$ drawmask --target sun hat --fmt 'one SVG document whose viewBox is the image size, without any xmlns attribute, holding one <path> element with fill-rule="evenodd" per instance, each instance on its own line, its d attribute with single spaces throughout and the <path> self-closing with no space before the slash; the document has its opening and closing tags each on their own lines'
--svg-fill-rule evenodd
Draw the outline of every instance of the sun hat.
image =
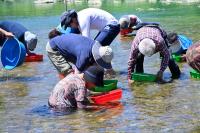
<svg viewBox="0 0 200 133">
<path fill-rule="evenodd" d="M 32 51 L 36 48 L 37 42 L 37 36 L 34 34 L 28 31 L 26 31 L 24 36 L 26 37 L 24 37 L 27 44 L 27 48 Z"/>
<path fill-rule="evenodd" d="M 112 68 L 111 61 L 113 58 L 113 52 L 111 47 L 109 46 L 103 46 L 97 41 L 96 40 L 92 48 L 92 52 L 94 59 L 98 65 L 106 69 L 110 69 Z"/>
<path fill-rule="evenodd" d="M 129 27 L 130 23 L 130 18 L 126 15 L 127 16 L 122 16 L 119 20 L 120 28 L 123 29 L 127 29 Z"/>
<path fill-rule="evenodd" d="M 140 53 L 141 53 L 146 56 L 152 56 L 155 52 L 156 45 L 155 44 L 153 40 L 148 38 L 146 38 L 142 40 L 139 44 L 139 49 Z"/>
<path fill-rule="evenodd" d="M 104 69 L 100 67 L 93 65 L 95 66 L 91 66 L 86 69 L 87 70 L 83 72 L 84 74 L 84 78 L 86 82 L 90 82 L 95 84 L 97 86 L 103 86 Z"/>
</svg>

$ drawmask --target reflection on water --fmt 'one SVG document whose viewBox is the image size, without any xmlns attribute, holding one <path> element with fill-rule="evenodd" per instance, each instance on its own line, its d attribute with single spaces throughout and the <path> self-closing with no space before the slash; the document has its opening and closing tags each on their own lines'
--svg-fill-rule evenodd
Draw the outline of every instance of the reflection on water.
<svg viewBox="0 0 200 133">
<path fill-rule="evenodd" d="M 60 110 L 55 110 L 54 108 L 54 110 L 49 107 L 50 106 L 44 105 L 42 106 L 36 107 L 32 109 L 32 110 L 27 113 L 27 115 L 33 115 L 35 114 L 41 116 L 47 117 L 58 116 L 69 115 L 76 111 L 75 109 L 71 108 L 70 108 L 67 110 L 62 110 L 64 111 Z"/>
<path fill-rule="evenodd" d="M 173 90 L 173 84 L 161 85 L 153 84 L 155 85 L 149 85 L 148 83 L 142 84 L 140 82 L 140 84 L 133 86 L 134 104 L 136 105 L 140 112 L 142 112 L 147 115 L 157 116 L 161 115 L 166 112 L 170 109 L 170 103 L 166 100 L 173 94 L 171 94 Z"/>
<path fill-rule="evenodd" d="M 119 80 L 118 87 L 123 89 L 123 96 L 120 102 L 110 104 L 87 110 L 72 110 L 62 112 L 50 109 L 47 105 L 49 95 L 55 85 L 58 81 L 57 72 L 46 56 L 45 46 L 48 40 L 47 35 L 50 30 L 58 24 L 60 14 L 65 10 L 65 6 L 61 1 L 53 4 L 34 4 L 32 0 L 15 0 L 18 2 L 10 2 L 0 1 L 0 20 L 7 19 L 15 20 L 23 24 L 29 29 L 38 35 L 38 45 L 35 52 L 44 55 L 44 62 L 25 63 L 20 67 L 14 70 L 7 72 L 1 68 L 0 75 L 0 132 L 83 132 L 198 132 L 200 121 L 200 89 L 199 81 L 190 78 L 189 72 L 190 68 L 186 63 L 180 63 L 179 65 L 182 72 L 180 80 L 175 80 L 169 84 L 161 85 L 149 83 L 137 83 L 130 87 L 127 83 L 127 63 L 131 44 L 133 37 L 123 38 L 119 36 L 114 40 L 111 46 L 114 52 L 113 67 L 116 72 L 115 78 Z M 200 24 L 199 17 L 200 9 L 198 3 L 194 4 L 163 4 L 162 2 L 150 1 L 146 2 L 127 0 L 107 0 L 101 1 L 101 4 L 90 4 L 85 0 L 68 3 L 67 8 L 74 8 L 79 11 L 84 8 L 92 6 L 97 6 L 106 10 L 113 14 L 118 19 L 121 15 L 130 14 L 135 14 L 145 21 L 151 21 L 160 22 L 167 31 L 175 31 L 181 34 L 182 33 L 196 41 L 200 39 Z M 156 54 L 155 56 L 149 58 L 145 58 L 145 72 L 156 73 L 160 65 L 160 60 Z M 171 76 L 168 68 L 164 75 L 167 79 Z M 92 32 L 94 37 L 98 32 Z M 99 1 L 88 1 L 94 3 Z"/>
</svg>

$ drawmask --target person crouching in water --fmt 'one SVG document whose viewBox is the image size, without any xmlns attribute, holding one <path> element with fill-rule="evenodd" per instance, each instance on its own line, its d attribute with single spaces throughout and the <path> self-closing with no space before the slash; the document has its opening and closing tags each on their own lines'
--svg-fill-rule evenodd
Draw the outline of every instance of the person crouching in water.
<svg viewBox="0 0 200 133">
<path fill-rule="evenodd" d="M 159 29 L 155 27 L 150 27 L 144 26 L 138 30 L 136 36 L 133 41 L 132 44 L 131 50 L 128 63 L 128 77 L 129 83 L 133 83 L 133 80 L 131 80 L 131 73 L 135 71 L 135 65 L 136 67 L 136 72 L 138 73 L 142 73 L 144 72 L 143 67 L 144 56 L 151 56 L 157 52 L 161 52 L 160 53 L 163 57 L 161 62 L 161 66 L 160 69 L 157 74 L 157 81 L 162 83 L 166 81 L 163 80 L 163 73 L 167 67 L 168 65 L 173 77 L 171 78 L 176 79 L 174 78 L 179 78 L 180 74 L 180 72 L 179 68 L 175 63 L 173 59 L 170 59 L 170 53 L 164 39 L 162 35 L 162 31 Z"/>
<path fill-rule="evenodd" d="M 186 54 L 186 58 L 187 62 L 190 66 L 191 67 L 199 73 L 200 73 L 200 41 L 199 41 L 195 43 L 187 50 Z"/>
<path fill-rule="evenodd" d="M 90 66 L 87 70 L 82 73 L 78 74 L 70 74 L 68 75 L 63 79 L 58 82 L 51 93 L 48 102 L 49 106 L 56 109 L 60 109 L 75 108 L 88 108 L 90 104 L 88 99 L 87 98 L 89 94 L 90 91 L 88 91 L 96 86 L 103 86 L 104 69 L 100 67 L 96 66 Z"/>
</svg>

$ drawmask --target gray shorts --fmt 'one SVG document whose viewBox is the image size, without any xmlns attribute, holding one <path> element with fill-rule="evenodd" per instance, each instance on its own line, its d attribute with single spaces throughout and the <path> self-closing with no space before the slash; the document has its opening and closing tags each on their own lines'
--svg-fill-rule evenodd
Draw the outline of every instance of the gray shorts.
<svg viewBox="0 0 200 133">
<path fill-rule="evenodd" d="M 49 41 L 46 46 L 46 50 L 48 54 L 48 56 L 51 61 L 60 74 L 62 74 L 66 75 L 72 72 L 73 72 L 72 66 L 71 66 L 69 62 L 67 62 L 65 58 L 64 58 L 62 54 L 59 53 L 61 52 L 53 50 L 50 46 Z"/>
</svg>

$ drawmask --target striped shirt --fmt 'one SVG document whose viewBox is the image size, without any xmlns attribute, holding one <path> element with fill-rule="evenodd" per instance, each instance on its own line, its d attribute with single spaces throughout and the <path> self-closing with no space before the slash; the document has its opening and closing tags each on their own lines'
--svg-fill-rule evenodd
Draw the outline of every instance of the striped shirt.
<svg viewBox="0 0 200 133">
<path fill-rule="evenodd" d="M 156 46 L 156 52 L 160 52 L 160 53 L 163 57 L 161 63 L 160 71 L 162 71 L 162 72 L 167 68 L 169 59 L 170 58 L 170 54 L 162 36 L 160 30 L 154 27 L 141 27 L 137 32 L 136 36 L 133 41 L 129 57 L 128 66 L 128 79 L 131 79 L 131 73 L 135 71 L 134 70 L 136 63 L 137 58 L 139 51 L 139 50 L 138 46 L 141 41 L 145 38 L 149 38 L 153 40 L 155 42 Z"/>
<path fill-rule="evenodd" d="M 57 84 L 51 93 L 50 97 L 49 98 L 49 105 L 54 108 L 61 109 L 67 108 L 70 107 L 74 107 L 83 108 L 86 106 L 85 104 L 87 100 L 86 95 L 87 97 L 87 90 L 85 86 L 85 81 L 78 76 L 79 75 L 74 74 L 70 74 L 60 81 Z"/>
</svg>

